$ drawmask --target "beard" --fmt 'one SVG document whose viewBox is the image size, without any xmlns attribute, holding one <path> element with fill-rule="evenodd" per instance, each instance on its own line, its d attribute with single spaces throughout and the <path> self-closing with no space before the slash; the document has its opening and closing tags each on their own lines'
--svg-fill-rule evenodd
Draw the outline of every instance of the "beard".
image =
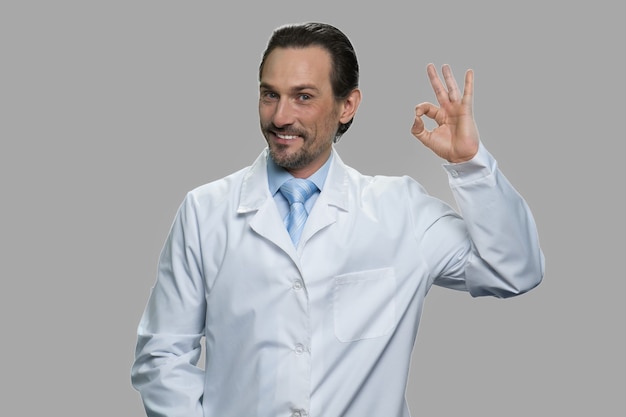
<svg viewBox="0 0 626 417">
<path fill-rule="evenodd" d="M 316 145 L 315 141 L 320 139 L 313 138 L 304 131 L 299 129 L 278 129 L 271 123 L 262 127 L 262 132 L 268 144 L 270 156 L 276 165 L 288 170 L 301 169 L 307 166 L 317 159 L 327 149 L 323 146 Z M 295 151 L 290 151 L 290 146 L 275 143 L 269 140 L 270 135 L 275 133 L 299 136 L 303 139 L 303 145 Z"/>
<path fill-rule="evenodd" d="M 288 146 L 275 144 L 269 146 L 269 154 L 273 161 L 279 166 L 285 169 L 300 169 L 305 167 L 313 161 L 322 153 L 323 149 L 316 149 L 315 152 L 311 152 L 307 149 L 302 148 L 294 152 L 288 152 Z"/>
</svg>

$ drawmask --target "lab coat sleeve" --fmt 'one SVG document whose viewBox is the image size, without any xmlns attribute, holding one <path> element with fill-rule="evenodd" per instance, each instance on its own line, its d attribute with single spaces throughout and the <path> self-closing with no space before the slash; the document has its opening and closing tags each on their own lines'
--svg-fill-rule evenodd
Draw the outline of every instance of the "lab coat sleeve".
<svg viewBox="0 0 626 417">
<path fill-rule="evenodd" d="M 464 237 L 467 243 L 459 246 L 453 258 L 459 262 L 448 261 L 447 267 L 450 267 L 435 284 L 458 289 L 464 288 L 473 296 L 494 296 L 500 298 L 506 298 L 525 293 L 538 285 L 543 280 L 545 264 L 544 256 L 540 248 L 536 225 L 528 205 L 498 168 L 496 161 L 481 143 L 477 155 L 470 161 L 458 164 L 445 164 L 444 169 L 449 173 L 449 183 L 460 213 L 461 219 L 449 216 L 440 223 L 439 227 L 450 227 L 452 240 L 462 241 Z M 459 223 L 462 219 L 462 228 Z"/>
<path fill-rule="evenodd" d="M 201 340 L 204 328 L 206 305 L 197 219 L 193 197 L 188 195 L 180 207 L 159 258 L 157 279 L 138 327 L 137 347 L 131 373 L 132 384 L 140 393 L 148 417 L 203 417 L 202 398 L 204 387 L 204 371 L 197 366 L 201 353 Z"/>
</svg>

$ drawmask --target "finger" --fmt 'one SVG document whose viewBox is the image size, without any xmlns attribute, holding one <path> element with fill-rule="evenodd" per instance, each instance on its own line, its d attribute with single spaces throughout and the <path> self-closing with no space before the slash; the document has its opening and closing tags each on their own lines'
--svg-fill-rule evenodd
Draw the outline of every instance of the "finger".
<svg viewBox="0 0 626 417">
<path fill-rule="evenodd" d="M 419 140 L 423 143 L 426 144 L 430 139 L 431 132 L 426 129 L 423 120 L 418 116 L 416 116 L 411 129 L 411 133 Z"/>
<path fill-rule="evenodd" d="M 416 115 L 411 129 L 411 133 L 417 137 L 421 136 L 425 131 L 425 125 L 421 117 Z"/>
<path fill-rule="evenodd" d="M 422 103 L 417 105 L 415 109 L 415 118 L 411 129 L 411 133 L 422 142 L 426 142 L 430 139 L 431 132 L 425 129 L 425 125 L 423 119 L 422 121 L 422 116 L 425 116 L 434 119 L 437 113 L 438 107 L 430 103 Z"/>
<path fill-rule="evenodd" d="M 456 81 L 453 75 L 451 68 L 447 63 L 442 66 L 442 72 L 447 89 L 448 95 L 450 101 L 457 101 L 461 99 L 461 94 Z"/>
<path fill-rule="evenodd" d="M 425 116 L 436 121 L 437 116 L 439 112 L 440 108 L 431 103 L 425 102 L 417 105 L 415 111 L 417 117 Z"/>
<path fill-rule="evenodd" d="M 427 65 L 427 74 L 436 97 L 439 103 L 442 104 L 449 102 L 449 98 L 447 89 L 444 86 L 438 75 L 434 64 L 431 63 Z"/>
<path fill-rule="evenodd" d="M 474 74 L 472 69 L 467 69 L 465 76 L 465 81 L 462 102 L 471 105 L 473 101 L 474 83 Z"/>
</svg>

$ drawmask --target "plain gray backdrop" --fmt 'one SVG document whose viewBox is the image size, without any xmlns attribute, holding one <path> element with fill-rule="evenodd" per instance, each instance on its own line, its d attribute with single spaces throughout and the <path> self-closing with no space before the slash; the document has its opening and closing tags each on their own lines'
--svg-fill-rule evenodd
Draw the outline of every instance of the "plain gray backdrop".
<svg viewBox="0 0 626 417">
<path fill-rule="evenodd" d="M 222 2 L 126 1 L 3 2 L 0 8 L 0 147 L 2 289 L 0 293 L 2 416 L 144 416 L 139 396 L 129 384 L 136 328 L 156 276 L 157 258 L 177 208 L 188 190 L 250 164 L 266 144 L 257 127 L 257 67 L 271 31 L 280 24 L 315 20 L 335 24 L 351 38 L 360 61 L 363 100 L 353 125 L 337 147 L 344 161 L 367 174 L 412 175 L 433 194 L 453 204 L 441 160 L 409 135 L 416 103 L 435 100 L 425 72 L 427 63 L 450 64 L 460 83 L 467 67 L 475 70 L 475 116 L 483 142 L 534 211 L 546 260 L 546 279 L 536 290 L 512 300 L 472 299 L 467 294 L 434 288 L 427 301 L 413 357 L 407 397 L 414 416 L 611 416 L 624 414 L 624 229 L 621 174 L 624 155 L 624 32 L 621 12 L 607 1 L 569 3 L 542 1 L 510 2 L 311 2 Z"/>
</svg>

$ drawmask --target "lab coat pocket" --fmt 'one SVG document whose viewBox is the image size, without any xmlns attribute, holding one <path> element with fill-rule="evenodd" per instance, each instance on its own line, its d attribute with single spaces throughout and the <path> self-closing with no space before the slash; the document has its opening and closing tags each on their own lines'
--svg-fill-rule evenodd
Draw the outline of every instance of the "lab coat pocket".
<svg viewBox="0 0 626 417">
<path fill-rule="evenodd" d="M 346 342 L 379 337 L 390 333 L 395 326 L 396 316 L 395 294 L 396 290 L 396 280 L 393 268 L 379 269 L 346 274 L 335 277 L 334 284 L 333 307 L 335 336 L 342 342 Z"/>
</svg>

